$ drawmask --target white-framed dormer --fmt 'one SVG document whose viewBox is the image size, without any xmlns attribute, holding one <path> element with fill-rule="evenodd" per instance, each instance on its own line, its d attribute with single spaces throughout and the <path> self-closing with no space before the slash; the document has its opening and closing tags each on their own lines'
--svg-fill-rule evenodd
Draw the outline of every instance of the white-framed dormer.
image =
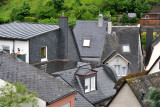
<svg viewBox="0 0 160 107">
<path fill-rule="evenodd" d="M 86 93 L 96 90 L 96 77 L 94 76 L 90 77 L 85 78 L 85 93 Z"/>
<path fill-rule="evenodd" d="M 45 61 L 49 61 L 48 60 L 47 56 L 48 58 L 47 53 L 47 46 L 43 46 L 42 48 L 41 46 L 41 62 Z"/>
</svg>

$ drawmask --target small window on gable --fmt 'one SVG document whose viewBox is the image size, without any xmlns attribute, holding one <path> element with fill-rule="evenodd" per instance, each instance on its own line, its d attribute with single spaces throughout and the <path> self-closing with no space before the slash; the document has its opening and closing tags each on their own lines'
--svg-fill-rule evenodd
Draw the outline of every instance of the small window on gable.
<svg viewBox="0 0 160 107">
<path fill-rule="evenodd" d="M 123 45 L 122 47 L 122 51 L 125 52 L 130 52 L 130 46 L 128 45 Z"/>
<path fill-rule="evenodd" d="M 83 46 L 86 47 L 90 47 L 91 38 L 90 40 L 90 38 L 87 38 L 83 39 Z"/>
<path fill-rule="evenodd" d="M 149 17 L 149 15 L 145 15 L 145 18 L 148 19 Z"/>
<path fill-rule="evenodd" d="M 85 80 L 85 93 L 96 90 L 96 80 L 95 76 L 87 78 Z"/>
<path fill-rule="evenodd" d="M 3 47 L 3 51 L 5 51 L 9 53 L 10 53 L 10 47 L 8 46 L 1 46 Z"/>
<path fill-rule="evenodd" d="M 41 61 L 47 61 L 47 47 L 41 47 Z"/>
</svg>

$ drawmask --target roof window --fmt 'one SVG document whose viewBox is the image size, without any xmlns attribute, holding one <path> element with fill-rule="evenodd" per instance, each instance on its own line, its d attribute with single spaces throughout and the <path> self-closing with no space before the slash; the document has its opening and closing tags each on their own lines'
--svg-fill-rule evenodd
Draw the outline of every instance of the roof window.
<svg viewBox="0 0 160 107">
<path fill-rule="evenodd" d="M 91 39 L 92 38 L 84 38 L 83 41 L 83 47 L 90 47 Z"/>
<path fill-rule="evenodd" d="M 122 48 L 123 52 L 130 52 L 130 46 L 128 45 L 123 45 Z"/>
</svg>

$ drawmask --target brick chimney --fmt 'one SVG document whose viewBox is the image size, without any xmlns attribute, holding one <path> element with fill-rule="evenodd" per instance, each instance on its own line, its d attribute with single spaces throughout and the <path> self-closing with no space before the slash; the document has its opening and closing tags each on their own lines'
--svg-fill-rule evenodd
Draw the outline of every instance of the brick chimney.
<svg viewBox="0 0 160 107">
<path fill-rule="evenodd" d="M 145 65 L 147 65 L 150 59 L 151 53 L 151 49 L 153 37 L 153 29 L 149 28 L 147 28 L 146 33 L 146 54 L 145 61 Z"/>
<path fill-rule="evenodd" d="M 62 59 L 69 57 L 68 56 L 68 17 L 59 17 L 59 25 L 60 29 L 59 42 L 58 43 L 60 44 L 57 44 L 61 46 L 60 47 L 58 50 L 58 55 L 57 56 Z"/>
</svg>

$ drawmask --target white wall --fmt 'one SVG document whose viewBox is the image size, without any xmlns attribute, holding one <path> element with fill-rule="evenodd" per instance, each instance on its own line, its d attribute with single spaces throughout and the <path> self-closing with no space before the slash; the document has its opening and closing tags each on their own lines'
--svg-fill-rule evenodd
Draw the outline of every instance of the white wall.
<svg viewBox="0 0 160 107">
<path fill-rule="evenodd" d="M 150 71 L 149 74 L 156 73 L 156 72 L 160 72 L 159 65 L 160 59 L 159 59 Z"/>
<path fill-rule="evenodd" d="M 14 47 L 14 51 L 16 54 L 18 51 L 18 47 L 20 50 L 20 54 L 26 54 L 26 62 L 29 63 L 29 41 L 25 41 L 15 40 L 15 42 L 12 41 L 14 40 L 0 40 L 0 49 L 2 49 L 3 44 L 5 46 L 9 46 L 10 48 L 10 53 L 12 53 L 13 51 L 13 46 L 16 46 Z"/>
<path fill-rule="evenodd" d="M 37 98 L 38 99 L 38 103 L 37 103 L 36 107 L 46 107 L 46 102 L 41 99 Z M 0 80 L 0 87 L 5 85 L 7 82 L 1 79 Z M 32 107 L 32 104 L 22 104 L 21 103 L 22 107 Z"/>
<path fill-rule="evenodd" d="M 112 101 L 108 107 L 142 107 L 136 97 L 133 93 L 128 84 L 126 82 L 125 84 L 118 93 Z"/>
<path fill-rule="evenodd" d="M 156 44 L 153 49 L 150 59 L 149 63 L 146 68 L 146 70 L 149 70 L 157 59 L 160 55 L 160 42 Z"/>
</svg>

